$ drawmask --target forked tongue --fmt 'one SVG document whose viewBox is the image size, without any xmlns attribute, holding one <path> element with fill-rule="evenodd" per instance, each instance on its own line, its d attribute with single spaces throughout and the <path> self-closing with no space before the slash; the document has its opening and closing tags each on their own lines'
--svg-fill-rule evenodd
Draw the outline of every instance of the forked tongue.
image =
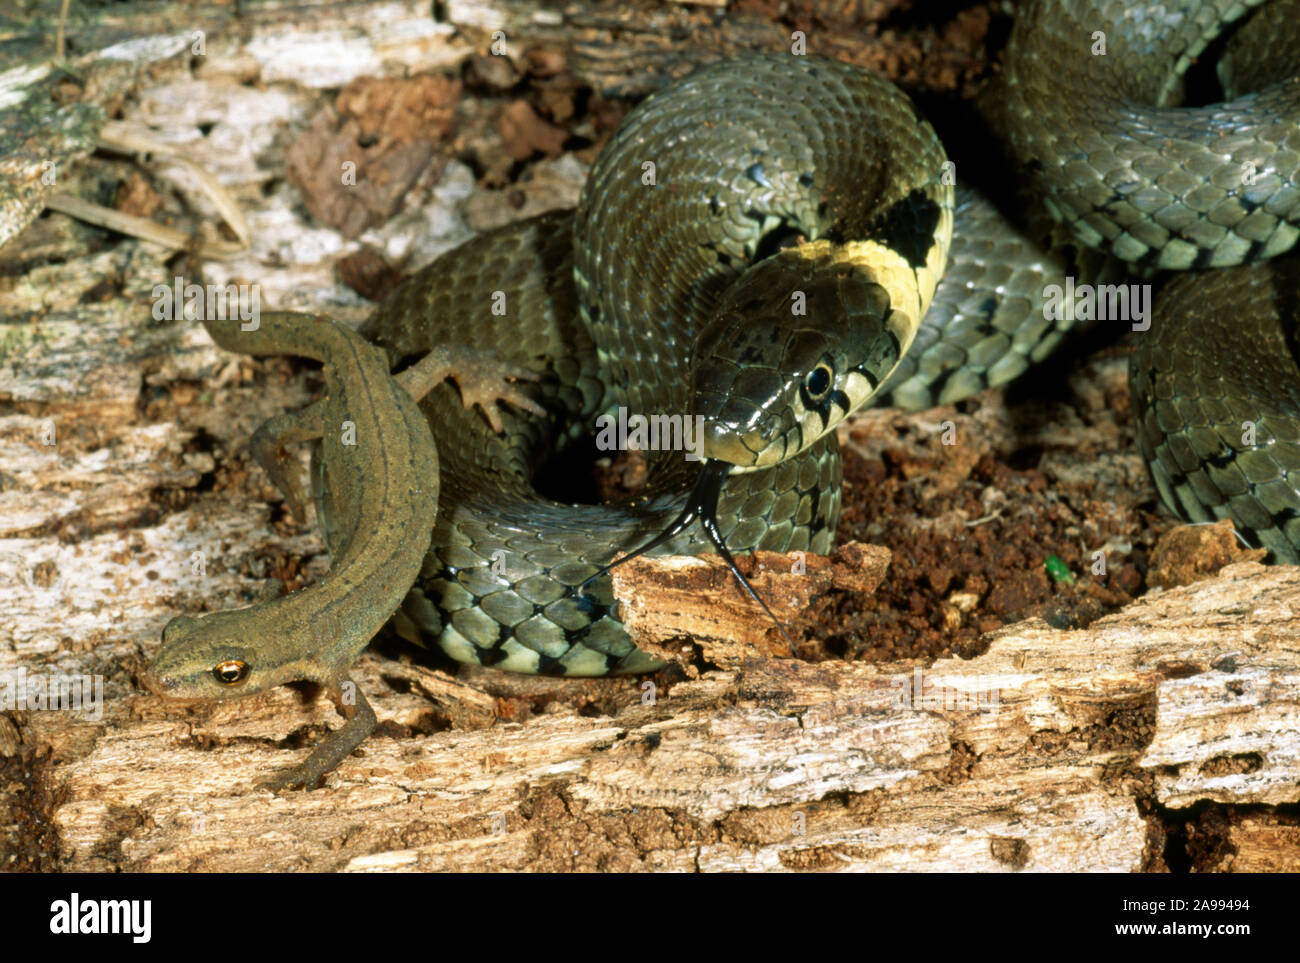
<svg viewBox="0 0 1300 963">
<path fill-rule="evenodd" d="M 730 463 L 710 458 L 705 463 L 681 513 L 658 535 L 645 544 L 603 567 L 577 586 L 580 594 L 589 583 L 619 566 L 654 549 L 685 531 L 694 521 L 698 520 L 706 536 L 750 597 L 757 602 L 772 620 L 789 645 L 793 655 L 795 648 L 794 643 L 780 622 L 738 568 L 717 526 L 716 513 L 722 487 L 732 467 Z"/>
</svg>

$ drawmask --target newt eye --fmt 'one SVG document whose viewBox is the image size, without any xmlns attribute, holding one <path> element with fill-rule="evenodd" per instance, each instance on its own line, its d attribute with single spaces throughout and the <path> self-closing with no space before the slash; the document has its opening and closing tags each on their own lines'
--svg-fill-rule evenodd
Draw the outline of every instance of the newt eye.
<svg viewBox="0 0 1300 963">
<path fill-rule="evenodd" d="M 229 659 L 218 663 L 212 670 L 213 675 L 218 682 L 224 685 L 233 686 L 245 680 L 248 674 L 249 666 L 241 660 Z"/>
</svg>

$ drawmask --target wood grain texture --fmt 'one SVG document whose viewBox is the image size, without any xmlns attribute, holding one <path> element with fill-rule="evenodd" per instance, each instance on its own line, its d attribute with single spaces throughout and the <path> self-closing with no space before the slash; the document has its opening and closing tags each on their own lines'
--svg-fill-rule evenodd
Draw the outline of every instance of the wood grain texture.
<svg viewBox="0 0 1300 963">
<path fill-rule="evenodd" d="M 1086 630 L 1060 631 L 1034 621 L 1003 630 L 982 657 L 913 667 L 753 659 L 654 691 L 629 680 L 589 683 L 613 691 L 617 709 L 594 715 L 561 704 L 520 724 L 500 719 L 501 705 L 480 690 L 431 670 L 364 656 L 356 673 L 381 718 L 381 730 L 317 792 L 273 796 L 250 788 L 256 780 L 304 754 L 285 742 L 303 726 L 340 723 L 324 699 L 305 704 L 286 688 L 246 702 L 178 711 L 111 678 L 102 721 L 90 724 L 68 713 L 19 713 L 22 738 L 46 759 L 61 802 L 50 812 L 65 869 L 194 870 L 547 869 L 1136 870 L 1144 865 L 1150 832 L 1140 801 L 1177 809 L 1203 798 L 1240 803 L 1295 803 L 1298 795 L 1296 680 L 1300 658 L 1288 642 L 1300 628 L 1300 571 L 1242 563 L 1194 586 L 1157 594 Z M 426 734 L 431 712 L 452 728 Z M 1242 859 L 1261 866 L 1257 840 Z"/>
</svg>

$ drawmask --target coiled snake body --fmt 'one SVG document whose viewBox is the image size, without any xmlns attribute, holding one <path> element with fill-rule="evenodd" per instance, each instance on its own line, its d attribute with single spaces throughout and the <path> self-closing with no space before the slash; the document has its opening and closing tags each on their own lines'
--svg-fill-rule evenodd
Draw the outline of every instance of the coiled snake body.
<svg viewBox="0 0 1300 963">
<path fill-rule="evenodd" d="M 450 340 L 488 349 L 543 376 L 534 393 L 551 417 L 510 414 L 499 436 L 444 383 L 422 402 L 442 452 L 442 495 L 431 551 L 397 621 L 406 634 L 435 642 L 456 659 L 517 671 L 583 675 L 651 669 L 657 663 L 634 648 L 613 613 L 607 578 L 576 589 L 612 560 L 644 543 L 681 514 L 707 516 L 716 498 L 716 530 L 730 550 L 828 550 L 838 518 L 840 474 L 833 427 L 853 409 L 886 396 L 914 408 L 1007 381 L 1052 349 L 1072 322 L 1044 318 L 1042 290 L 1072 268 L 1068 244 L 1100 248 L 1113 257 L 1156 268 L 1210 268 L 1273 257 L 1294 245 L 1300 221 L 1300 84 L 1292 61 L 1262 91 L 1207 108 L 1171 108 L 1182 72 L 1245 5 L 1224 0 L 1163 7 L 1030 3 L 1021 10 L 989 114 L 1019 167 L 1071 240 L 1039 248 L 976 195 L 957 190 L 934 131 L 891 84 L 853 67 L 812 57 L 754 54 L 713 64 L 658 92 L 634 110 L 596 162 L 577 211 L 546 215 L 478 237 L 417 274 L 386 300 L 363 332 L 400 359 Z M 1295 269 L 1289 260 L 1183 280 L 1163 300 L 1132 374 L 1141 443 L 1165 502 L 1194 518 L 1231 516 L 1283 560 L 1294 561 L 1300 540 L 1300 445 L 1294 408 L 1300 397 L 1294 362 L 1282 347 L 1278 309 L 1295 308 Z M 537 464 L 591 431 L 596 417 L 621 407 L 632 413 L 703 416 L 705 469 L 672 451 L 652 460 L 648 495 L 630 504 L 571 506 L 544 500 L 531 485 Z M 689 525 L 657 548 L 664 553 L 711 551 L 706 534 Z M 1249 358 L 1238 345 L 1246 321 L 1258 335 Z M 1196 334 L 1203 321 L 1230 333 Z M 1258 29 L 1276 37 L 1278 17 Z M 956 235 L 945 277 L 949 229 Z"/>
</svg>

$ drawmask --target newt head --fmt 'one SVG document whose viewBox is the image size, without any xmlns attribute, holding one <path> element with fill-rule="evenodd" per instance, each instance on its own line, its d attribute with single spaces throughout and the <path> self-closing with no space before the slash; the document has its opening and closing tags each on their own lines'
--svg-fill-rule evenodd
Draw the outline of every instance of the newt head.
<svg viewBox="0 0 1300 963">
<path fill-rule="evenodd" d="M 282 661 L 268 660 L 265 653 L 242 641 L 254 636 L 256 630 L 248 616 L 255 608 L 211 613 L 198 618 L 178 616 L 165 625 L 162 635 L 162 646 L 141 679 L 155 695 L 178 701 L 224 700 L 248 696 L 289 681 L 306 677 Z"/>
</svg>

